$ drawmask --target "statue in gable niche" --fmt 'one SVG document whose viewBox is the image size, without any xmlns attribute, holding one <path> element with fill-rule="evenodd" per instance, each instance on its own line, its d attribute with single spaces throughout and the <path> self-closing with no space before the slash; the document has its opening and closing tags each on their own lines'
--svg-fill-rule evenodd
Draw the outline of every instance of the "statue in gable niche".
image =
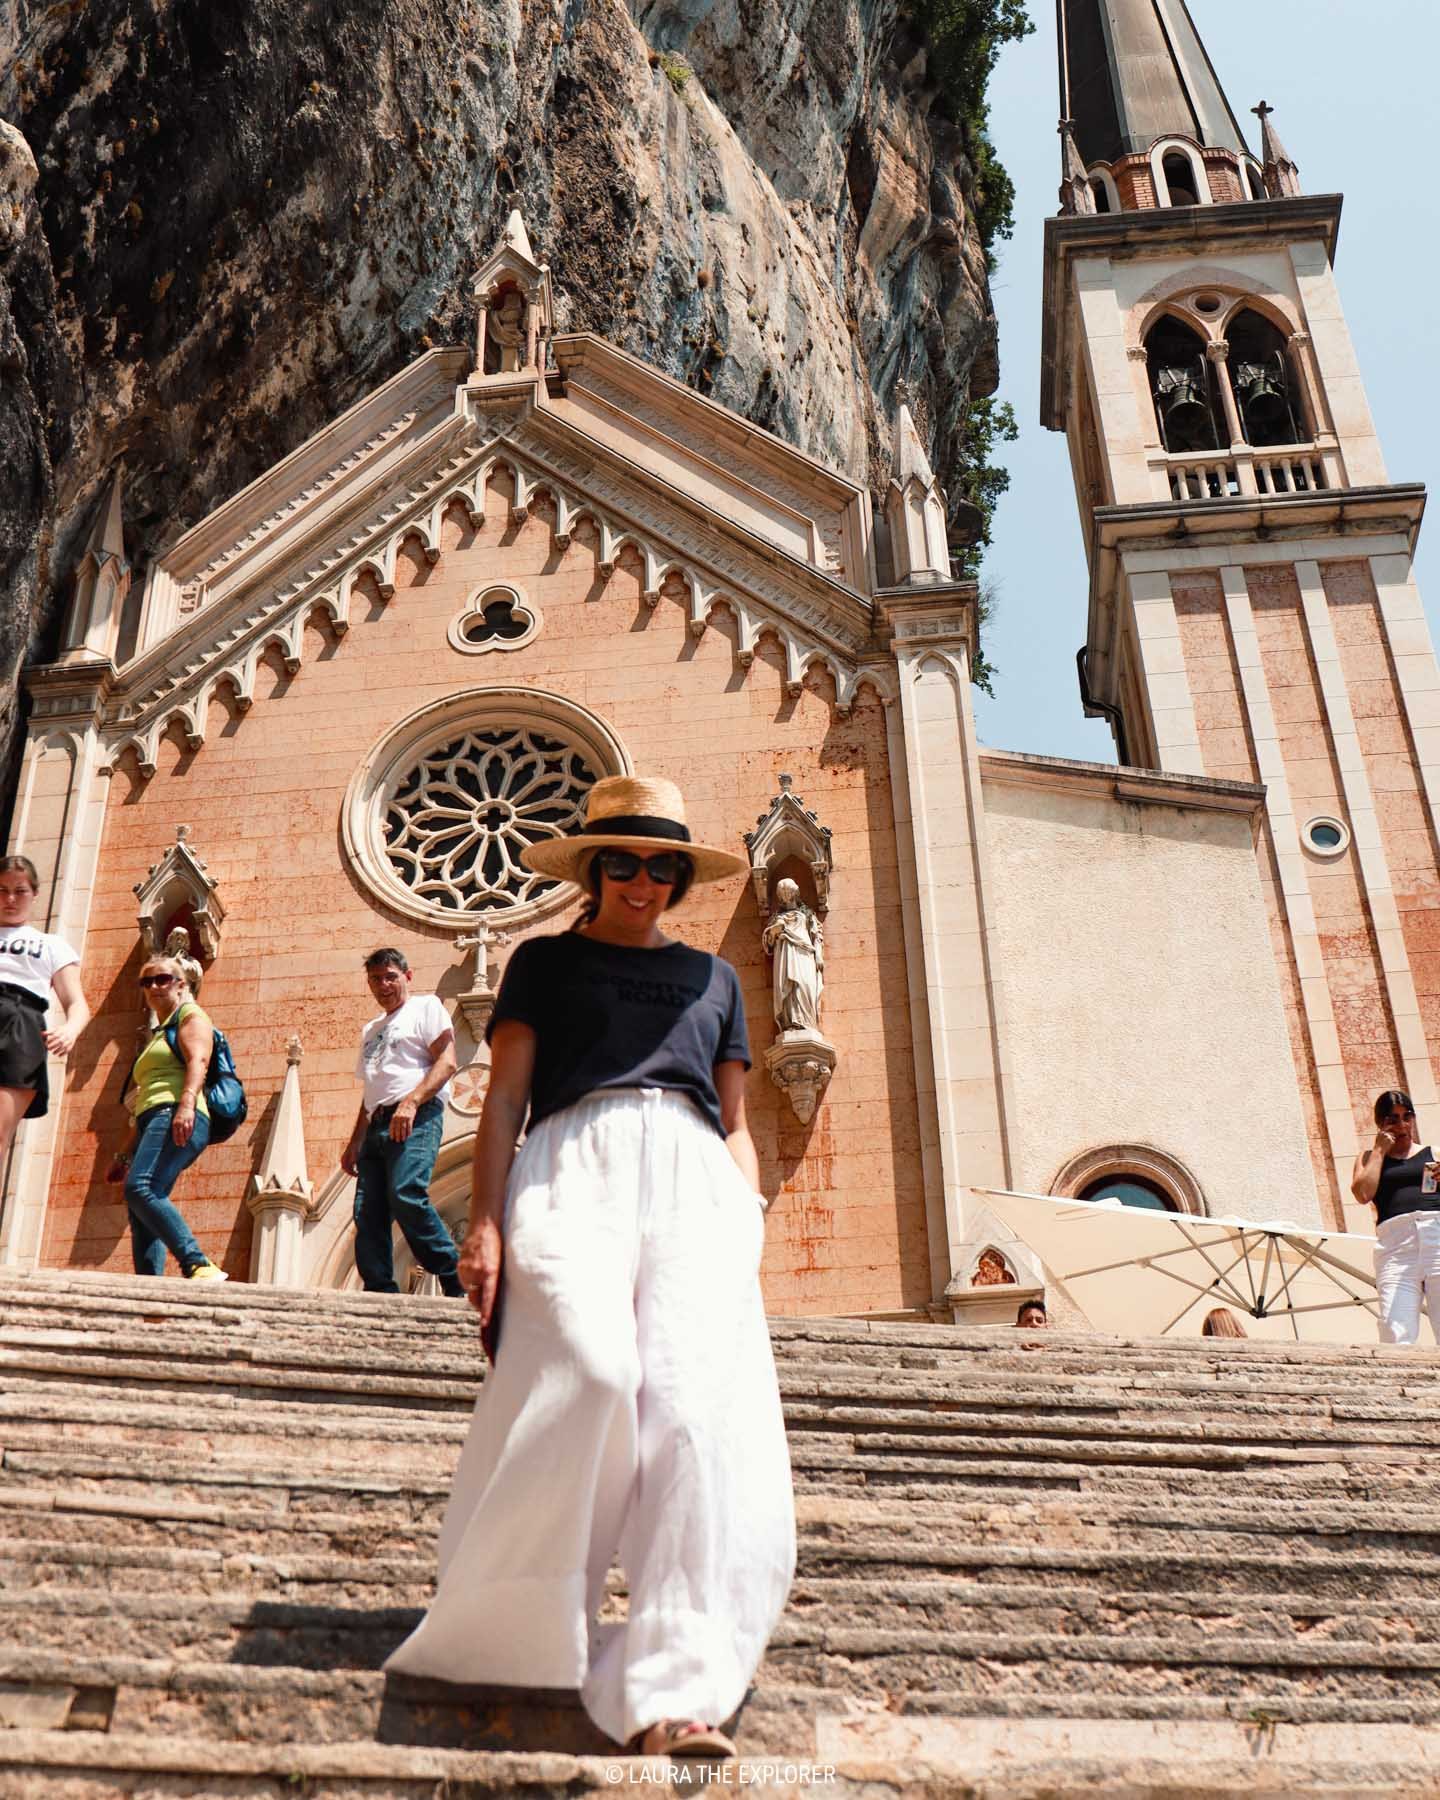
<svg viewBox="0 0 1440 1800">
<path fill-rule="evenodd" d="M 191 937 L 187 928 L 183 925 L 173 928 L 164 940 L 163 955 L 177 963 L 184 977 L 191 1000 L 197 1000 L 204 973 L 203 967 L 193 954 Z"/>
<path fill-rule="evenodd" d="M 815 912 L 801 899 L 798 884 L 787 877 L 776 884 L 775 897 L 777 909 L 765 927 L 762 942 L 773 960 L 773 1005 L 776 1023 L 782 1031 L 818 1032 L 824 981 L 824 955 L 823 928 Z"/>
<path fill-rule="evenodd" d="M 525 302 L 518 289 L 511 287 L 505 290 L 498 306 L 492 309 L 489 319 L 489 333 L 500 347 L 500 371 L 507 372 L 519 370 L 523 365 L 526 337 Z"/>
</svg>

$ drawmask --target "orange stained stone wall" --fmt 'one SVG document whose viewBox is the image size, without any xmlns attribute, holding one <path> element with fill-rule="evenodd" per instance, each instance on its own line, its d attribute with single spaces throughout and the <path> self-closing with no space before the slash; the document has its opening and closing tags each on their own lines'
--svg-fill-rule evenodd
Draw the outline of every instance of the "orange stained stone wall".
<svg viewBox="0 0 1440 1800">
<path fill-rule="evenodd" d="M 1359 558 L 1321 563 L 1322 579 L 1429 1041 L 1440 1042 L 1440 886 L 1436 847 L 1367 562 Z M 1370 1109 L 1375 1093 L 1402 1080 L 1399 1054 L 1363 883 L 1353 846 L 1335 860 L 1306 857 L 1306 866 L 1354 1116 L 1363 1141 L 1371 1130 Z M 1348 816 L 1292 564 L 1246 567 L 1245 576 L 1297 825 L 1318 814 Z M 1210 571 L 1174 573 L 1172 586 L 1206 774 L 1259 780 L 1218 576 Z M 1261 866 L 1320 1191 L 1333 1191 L 1313 1069 L 1273 856 L 1269 843 Z"/>
<path fill-rule="evenodd" d="M 1215 778 L 1255 783 L 1259 778 L 1219 575 L 1210 570 L 1172 574 L 1171 584 L 1205 772 Z M 1299 978 L 1281 891 L 1273 844 L 1267 829 L 1258 847 L 1258 864 L 1291 1052 L 1296 1070 L 1316 1191 L 1339 1202 L 1330 1159 L 1318 1081 L 1305 1022 Z"/>
<path fill-rule="evenodd" d="M 1365 1128 L 1374 1094 L 1399 1080 L 1400 1063 L 1375 941 L 1353 845 L 1333 861 L 1307 856 L 1306 865 L 1329 992 L 1358 1130 Z M 1347 810 L 1303 616 L 1299 586 L 1293 566 L 1286 564 L 1245 569 L 1260 648 L 1298 826 L 1319 813 L 1345 819 Z"/>
<path fill-rule="evenodd" d="M 524 523 L 510 517 L 508 477 L 495 476 L 487 520 L 477 533 L 457 505 L 446 517 L 441 560 L 431 568 L 416 545 L 401 554 L 393 600 L 356 594 L 349 633 L 339 639 L 312 623 L 298 674 L 267 660 L 247 715 L 216 699 L 200 750 L 167 738 L 148 782 L 127 757 L 114 778 L 83 969 L 98 1016 L 76 1049 L 43 1253 L 47 1266 L 129 1267 L 123 1197 L 99 1178 L 125 1131 L 119 1091 L 141 1015 L 134 986 L 139 960 L 133 887 L 187 821 L 226 907 L 223 948 L 204 985 L 203 1002 L 232 1037 L 252 1101 L 250 1124 L 183 1175 L 174 1195 L 205 1248 L 238 1279 L 249 1273 L 251 1225 L 242 1201 L 281 1087 L 287 1037 L 300 1033 L 309 1169 L 317 1187 L 333 1170 L 359 1104 L 352 1073 L 359 1028 L 373 1010 L 361 973 L 362 954 L 382 942 L 402 946 L 416 970 L 416 988 L 451 998 L 470 984 L 449 936 L 388 917 L 343 864 L 338 824 L 343 794 L 358 764 L 396 722 L 424 704 L 473 685 L 524 683 L 558 692 L 600 714 L 625 742 L 637 769 L 671 776 L 684 787 L 696 836 L 735 846 L 768 805 L 783 769 L 834 835 L 825 1028 L 839 1049 L 839 1069 L 810 1126 L 801 1126 L 762 1068 L 773 1027 L 760 921 L 748 880 L 700 888 L 675 915 L 678 934 L 733 961 L 744 984 L 755 1062 L 748 1095 L 771 1210 L 764 1273 L 768 1303 L 778 1312 L 817 1313 L 922 1305 L 930 1293 L 884 708 L 864 687 L 849 718 L 835 713 L 830 676 L 812 672 L 797 697 L 786 696 L 780 647 L 766 635 L 748 672 L 739 666 L 730 621 L 720 615 L 697 641 L 673 595 L 648 608 L 632 552 L 607 580 L 597 572 L 595 534 L 582 522 L 567 549 L 555 546 L 548 498 L 538 497 Z M 465 656 L 447 644 L 446 625 L 479 586 L 510 580 L 544 613 L 539 637 L 515 652 Z M 569 913 L 537 927 L 562 929 Z"/>
<path fill-rule="evenodd" d="M 1379 613 L 1378 599 L 1368 561 L 1358 559 L 1322 564 L 1322 577 L 1366 768 L 1428 1044 L 1440 1045 L 1440 873 L 1431 823 Z M 1369 1106 L 1365 1106 L 1361 1126 L 1370 1129 Z"/>
</svg>

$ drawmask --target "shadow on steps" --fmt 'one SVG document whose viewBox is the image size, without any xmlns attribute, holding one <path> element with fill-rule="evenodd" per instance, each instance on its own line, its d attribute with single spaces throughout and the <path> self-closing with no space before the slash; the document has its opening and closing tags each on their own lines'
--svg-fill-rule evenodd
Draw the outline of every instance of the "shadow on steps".
<svg viewBox="0 0 1440 1800">
<path fill-rule="evenodd" d="M 386 1679 L 376 1734 L 378 1743 L 473 1751 L 551 1751 L 579 1755 L 613 1753 L 614 1747 L 585 1714 L 578 1692 L 464 1685 L 392 1674 Z M 310 1670 L 379 1669 L 386 1658 L 418 1624 L 424 1613 L 416 1608 L 361 1609 L 276 1602 L 256 1602 L 241 1629 L 230 1660 L 237 1664 Z"/>
</svg>

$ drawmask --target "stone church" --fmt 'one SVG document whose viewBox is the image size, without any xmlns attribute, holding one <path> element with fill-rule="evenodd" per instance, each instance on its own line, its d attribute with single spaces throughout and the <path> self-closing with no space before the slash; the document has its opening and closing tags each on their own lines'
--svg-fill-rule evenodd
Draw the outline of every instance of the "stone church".
<svg viewBox="0 0 1440 1800">
<path fill-rule="evenodd" d="M 565 928 L 577 896 L 519 866 L 524 844 L 571 827 L 594 779 L 633 770 L 679 781 L 697 837 L 744 851 L 750 876 L 700 890 L 676 916 L 680 933 L 740 970 L 756 1054 L 749 1104 L 770 1210 L 764 1281 L 772 1312 L 993 1318 L 1045 1272 L 995 1243 L 989 1193 L 1120 1197 L 1136 1205 L 1357 1229 L 1347 1181 L 1376 1090 L 1395 1083 L 1432 1105 L 1431 1045 L 1440 1040 L 1440 676 L 1410 568 L 1425 492 L 1388 479 L 1333 275 L 1341 198 L 1308 195 L 1265 107 L 1252 155 L 1181 0 L 1063 0 L 1062 210 L 1046 227 L 1043 423 L 1067 435 L 1091 565 L 1080 695 L 1114 729 L 1118 767 L 979 748 L 970 703 L 977 591 L 952 575 L 945 502 L 910 414 L 895 418 L 891 482 L 880 496 L 592 334 L 556 332 L 549 269 L 517 214 L 476 278 L 477 342 L 428 352 L 135 571 L 127 564 L 118 470 L 98 507 L 58 659 L 27 674 L 32 711 L 11 843 L 41 867 L 45 924 L 77 944 L 97 1019 L 51 1082 L 59 1101 L 17 1139 L 0 1216 L 0 1266 L 128 1268 L 125 1207 L 102 1173 L 125 1133 L 120 1088 L 142 1017 L 134 980 L 141 958 L 182 931 L 253 1098 L 249 1125 L 190 1170 L 176 1196 L 205 1248 L 234 1278 L 324 1288 L 354 1286 L 350 1182 L 338 1165 L 359 1098 L 353 1076 L 367 950 L 395 943 L 452 1013 L 461 1057 L 434 1197 L 458 1229 L 486 1072 L 483 1029 L 505 959 L 523 936 Z M 790 879 L 824 952 L 819 1021 L 778 1023 L 765 941 Z"/>
</svg>

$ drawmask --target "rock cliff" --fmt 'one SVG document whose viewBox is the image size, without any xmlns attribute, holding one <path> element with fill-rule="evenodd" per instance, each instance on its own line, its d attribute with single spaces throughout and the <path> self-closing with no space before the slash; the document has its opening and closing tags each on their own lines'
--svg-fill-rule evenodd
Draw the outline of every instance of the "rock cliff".
<svg viewBox="0 0 1440 1800">
<path fill-rule="evenodd" d="M 938 114 L 923 35 L 896 17 L 895 0 L 573 0 L 142 0 L 6 0 L 0 7 L 0 115 L 16 127 L 0 143 L 0 740 L 14 730 L 14 675 L 23 657 L 52 645 L 75 557 L 106 470 L 124 458 L 127 547 L 136 564 L 425 347 L 470 336 L 468 276 L 518 204 L 551 267 L 565 327 L 597 330 L 807 449 L 881 486 L 897 400 L 908 399 L 953 494 L 966 404 L 995 386 L 995 346 L 984 253 L 968 202 L 963 130 Z"/>
</svg>

